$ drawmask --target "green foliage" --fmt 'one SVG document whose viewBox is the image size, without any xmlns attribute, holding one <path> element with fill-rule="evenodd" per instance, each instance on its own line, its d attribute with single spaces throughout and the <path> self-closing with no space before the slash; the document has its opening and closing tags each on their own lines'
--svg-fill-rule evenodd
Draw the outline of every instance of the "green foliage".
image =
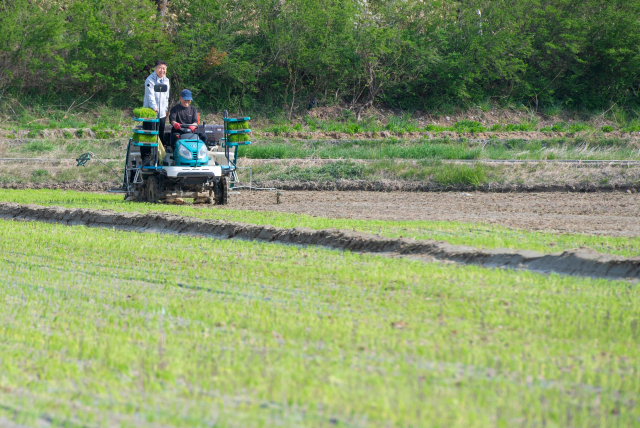
<svg viewBox="0 0 640 428">
<path fill-rule="evenodd" d="M 155 119 L 157 116 L 157 114 L 153 109 L 144 107 L 141 107 L 133 109 L 133 113 L 134 117 L 140 118 L 144 118 Z"/>
<path fill-rule="evenodd" d="M 173 87 L 191 87 L 200 105 L 219 110 L 246 111 L 261 105 L 272 106 L 287 112 L 306 106 L 310 97 L 317 98 L 319 105 L 374 102 L 402 108 L 446 109 L 476 105 L 486 111 L 491 99 L 515 101 L 554 116 L 563 108 L 602 108 L 616 102 L 620 106 L 639 105 L 640 33 L 640 0 L 602 2 L 595 0 L 572 2 L 566 0 L 495 2 L 480 1 L 397 2 L 391 7 L 387 2 L 292 0 L 276 4 L 271 0 L 201 0 L 169 2 L 164 18 L 157 17 L 155 1 L 139 0 L 124 3 L 114 0 L 90 0 L 63 4 L 45 2 L 37 7 L 27 0 L 5 1 L 0 23 L 0 55 L 4 63 L 0 81 L 18 93 L 41 91 L 56 95 L 100 93 L 105 97 L 141 97 L 143 82 L 156 58 L 168 59 Z M 410 132 L 411 124 L 400 124 L 398 132 Z M 356 123 L 345 132 L 360 132 Z M 355 110 L 344 114 L 355 116 Z"/>
<path fill-rule="evenodd" d="M 3 15 L 0 19 L 0 33 L 3 43 L 0 53 L 11 60 L 4 72 L 13 84 L 28 88 L 40 89 L 59 94 L 69 91 L 76 93 L 122 91 L 129 88 L 131 83 L 137 80 L 140 87 L 154 59 L 167 53 L 166 37 L 161 31 L 161 23 L 154 19 L 155 5 L 147 0 L 137 0 L 125 3 L 114 0 L 90 0 L 79 2 L 66 2 L 62 7 L 56 3 L 44 2 L 36 6 L 27 0 L 18 0 L 4 3 Z"/>
<path fill-rule="evenodd" d="M 601 131 L 606 133 L 615 131 L 613 130 L 615 129 L 611 126 L 610 126 L 606 125 L 608 126 L 603 126 L 601 127 Z"/>
</svg>

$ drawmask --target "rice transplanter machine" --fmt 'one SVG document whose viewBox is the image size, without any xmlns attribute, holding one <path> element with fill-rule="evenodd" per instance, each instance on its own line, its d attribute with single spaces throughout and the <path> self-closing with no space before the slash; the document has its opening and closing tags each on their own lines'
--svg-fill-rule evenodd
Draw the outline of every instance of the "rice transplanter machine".
<svg viewBox="0 0 640 428">
<path fill-rule="evenodd" d="M 167 147 L 164 157 L 159 134 L 159 118 L 146 118 L 134 117 L 133 120 L 141 123 L 133 129 L 134 136 L 129 140 L 127 151 L 122 189 L 126 194 L 126 199 L 153 203 L 174 198 L 194 198 L 195 202 L 213 203 L 223 205 L 228 203 L 229 180 L 235 176 L 238 146 L 250 144 L 248 124 L 249 118 L 229 118 L 225 110 L 224 125 L 214 125 L 198 124 L 195 132 L 189 132 L 188 126 L 184 126 L 175 142 L 175 147 Z M 155 85 L 154 92 L 167 92 L 167 85 Z M 147 142 L 149 138 L 140 138 L 140 136 L 155 136 L 154 142 Z M 171 132 L 169 127 L 165 127 L 167 132 Z"/>
</svg>

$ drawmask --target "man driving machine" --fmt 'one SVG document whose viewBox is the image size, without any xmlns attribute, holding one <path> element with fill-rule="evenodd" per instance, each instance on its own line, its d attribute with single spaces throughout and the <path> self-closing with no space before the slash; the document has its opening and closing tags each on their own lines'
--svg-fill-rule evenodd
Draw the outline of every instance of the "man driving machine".
<svg viewBox="0 0 640 428">
<path fill-rule="evenodd" d="M 191 106 L 192 98 L 191 90 L 184 89 L 180 92 L 179 103 L 172 107 L 169 114 L 169 120 L 173 128 L 171 132 L 170 145 L 175 148 L 175 142 L 179 139 L 182 134 L 189 133 L 195 133 L 198 122 L 198 114 L 197 109 L 193 106 Z M 201 140 L 206 143 L 206 135 L 203 131 L 202 133 L 198 133 Z"/>
</svg>

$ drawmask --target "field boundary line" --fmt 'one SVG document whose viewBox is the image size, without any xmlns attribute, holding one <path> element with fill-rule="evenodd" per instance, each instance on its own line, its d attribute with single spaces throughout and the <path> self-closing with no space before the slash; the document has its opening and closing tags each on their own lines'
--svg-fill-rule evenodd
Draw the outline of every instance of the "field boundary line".
<svg viewBox="0 0 640 428">
<path fill-rule="evenodd" d="M 527 250 L 523 251 L 502 249 L 488 250 L 431 240 L 416 240 L 405 238 L 388 238 L 349 230 L 297 228 L 290 229 L 221 220 L 208 220 L 161 213 L 147 214 L 114 212 L 109 210 L 71 209 L 55 206 L 48 207 L 7 202 L 0 202 L 0 218 L 11 220 L 36 221 L 73 225 L 110 228 L 139 232 L 195 235 L 223 239 L 237 239 L 307 246 L 311 245 L 363 253 L 375 253 L 397 257 L 404 257 L 462 263 L 492 268 L 523 269 L 539 272 L 553 272 L 562 274 L 615 279 L 640 279 L 640 257 L 627 258 L 620 256 L 599 253 L 590 249 L 578 249 L 549 254 L 544 254 Z"/>
<path fill-rule="evenodd" d="M 640 165 L 640 160 L 590 160 L 568 159 L 555 159 L 551 160 L 543 159 L 538 160 L 534 159 L 429 159 L 431 158 L 418 159 L 390 158 L 389 160 L 409 162 L 415 163 L 419 161 L 428 160 L 439 161 L 443 163 L 462 163 L 473 164 L 477 163 L 490 164 L 557 164 L 612 165 Z M 322 163 L 343 162 L 348 161 L 356 163 L 373 163 L 381 159 L 335 158 L 285 158 L 279 159 L 239 158 L 245 161 L 250 161 L 256 163 L 274 163 L 290 161 L 304 161 L 310 163 Z M 40 162 L 63 163 L 75 163 L 78 159 L 72 159 L 62 158 L 58 159 L 38 158 L 0 158 L 0 162 Z M 122 162 L 122 159 L 104 159 L 108 162 Z"/>
</svg>

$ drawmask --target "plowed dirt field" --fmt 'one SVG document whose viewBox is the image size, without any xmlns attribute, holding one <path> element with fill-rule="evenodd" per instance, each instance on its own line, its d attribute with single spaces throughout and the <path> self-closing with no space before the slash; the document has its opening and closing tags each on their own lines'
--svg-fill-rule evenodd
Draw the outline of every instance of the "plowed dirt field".
<svg viewBox="0 0 640 428">
<path fill-rule="evenodd" d="M 259 191 L 243 192 L 230 196 L 230 208 L 301 213 L 316 216 L 340 218 L 398 220 L 445 220 L 467 222 L 480 222 L 530 230 L 540 230 L 564 233 L 580 233 L 616 236 L 640 236 L 640 195 L 620 192 L 598 193 L 488 193 L 481 192 L 463 193 L 359 192 L 338 191 L 334 192 L 318 191 L 283 191 L 280 197 L 280 204 L 276 204 L 276 192 Z"/>
</svg>

